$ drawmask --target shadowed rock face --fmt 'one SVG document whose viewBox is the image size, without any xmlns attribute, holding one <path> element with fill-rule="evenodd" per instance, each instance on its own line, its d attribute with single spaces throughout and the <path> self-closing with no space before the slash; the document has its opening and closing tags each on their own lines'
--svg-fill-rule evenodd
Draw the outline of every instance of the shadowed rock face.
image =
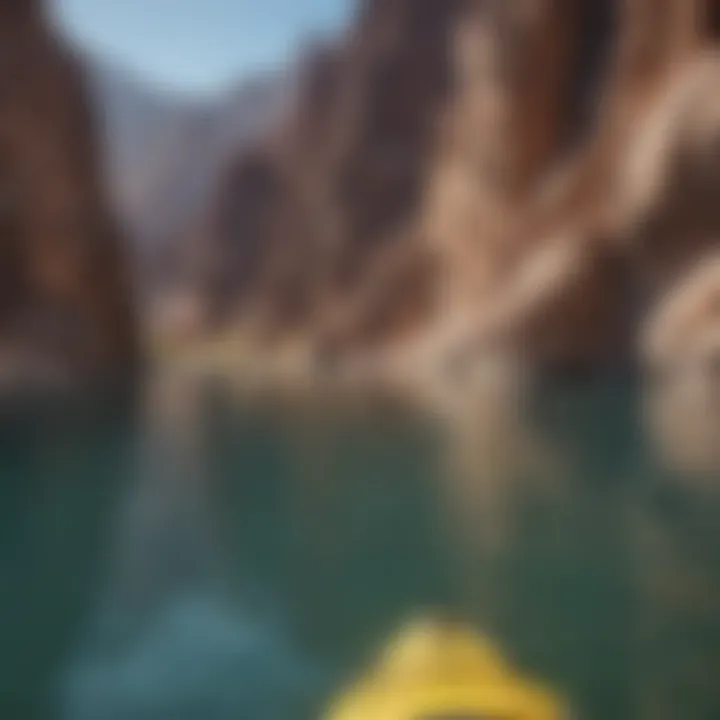
<svg viewBox="0 0 720 720">
<path fill-rule="evenodd" d="M 260 283 L 269 298 L 266 310 L 272 324 L 331 323 L 326 315 L 352 314 L 349 307 L 375 277 L 388 256 L 403 254 L 398 246 L 416 245 L 412 228 L 423 201 L 424 181 L 431 163 L 439 118 L 450 90 L 449 47 L 453 25 L 465 3 L 458 0 L 435 1 L 429 0 L 367 2 L 360 10 L 355 27 L 338 47 L 321 49 L 306 62 L 298 105 L 266 157 L 284 188 L 272 206 L 272 229 L 265 241 L 265 279 Z M 229 226 L 220 223 L 206 240 L 218 247 L 253 241 L 240 232 L 232 242 L 228 237 Z M 237 180 L 246 176 L 240 168 L 228 174 L 228 185 L 248 188 Z M 218 214 L 226 196 L 225 190 L 219 194 Z M 247 166 L 246 158 L 240 158 L 237 167 Z"/>
<path fill-rule="evenodd" d="M 532 363 L 603 365 L 630 356 L 643 314 L 720 235 L 716 214 L 718 113 L 709 88 L 717 77 L 716 62 L 704 55 L 720 38 L 720 4 L 714 0 L 484 0 L 379 0 L 362 3 L 353 28 L 339 44 L 310 63 L 307 81 L 283 134 L 261 151 L 274 188 L 242 223 L 218 221 L 205 238 L 221 259 L 226 247 L 253 247 L 253 288 L 242 301 L 223 283 L 222 295 L 235 314 L 252 313 L 281 333 L 300 328 L 340 355 L 377 345 L 385 348 L 414 337 L 469 353 L 500 345 Z M 224 188 L 218 206 L 242 207 L 258 186 L 239 170 L 249 160 L 239 159 Z M 457 336 L 444 331 L 459 318 Z M 238 285 L 248 288 L 246 272 Z"/>
<path fill-rule="evenodd" d="M 244 302 L 250 302 L 262 275 L 266 251 L 262 241 L 273 234 L 273 208 L 281 199 L 286 186 L 278 169 L 266 154 L 259 152 L 244 156 L 243 162 L 235 164 L 215 202 L 214 216 L 205 236 L 209 241 L 205 244 L 199 244 L 192 249 L 196 251 L 194 264 L 197 279 L 211 303 L 208 308 L 210 317 L 221 323 L 233 307 Z M 221 236 L 225 241 L 221 244 L 217 242 Z"/>
<path fill-rule="evenodd" d="M 115 228 L 107 212 L 97 169 L 93 119 L 89 115 L 85 92 L 76 63 L 47 28 L 39 1 L 0 0 L 0 258 L 0 352 L 4 370 L 15 363 L 24 373 L 36 364 L 38 371 L 84 378 L 126 373 L 135 363 L 137 349 L 134 320 Z"/>
<path fill-rule="evenodd" d="M 252 148 L 257 138 L 282 118 L 292 94 L 293 75 L 284 71 L 259 74 L 209 97 L 180 95 L 163 88 L 148 85 L 128 71 L 104 60 L 89 56 L 81 59 L 88 73 L 88 83 L 99 115 L 104 149 L 104 166 L 111 202 L 131 246 L 134 275 L 137 279 L 139 302 L 143 309 L 150 309 L 185 279 L 182 275 L 182 253 L 188 231 L 211 196 L 219 175 L 232 155 L 242 148 Z"/>
</svg>

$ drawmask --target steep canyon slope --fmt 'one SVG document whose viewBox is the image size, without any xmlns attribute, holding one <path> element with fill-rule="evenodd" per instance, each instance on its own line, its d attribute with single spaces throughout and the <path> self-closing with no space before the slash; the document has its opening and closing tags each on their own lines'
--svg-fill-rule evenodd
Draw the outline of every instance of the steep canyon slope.
<svg viewBox="0 0 720 720">
<path fill-rule="evenodd" d="M 98 164 L 94 122 L 77 62 L 48 28 L 41 0 L 0 0 L 0 256 L 0 349 L 2 382 L 13 384 L 20 376 L 32 379 L 55 377 L 92 378 L 125 375 L 134 367 L 137 357 L 136 326 L 122 254 L 121 242 L 106 205 Z"/>
<path fill-rule="evenodd" d="M 195 263 L 208 324 L 238 323 L 245 318 L 263 340 L 302 335 L 317 359 L 336 361 L 370 353 L 460 367 L 487 351 L 513 354 L 535 366 L 606 366 L 629 362 L 649 311 L 672 295 L 673 288 L 714 250 L 720 233 L 720 115 L 717 98 L 720 64 L 713 47 L 720 38 L 720 3 L 713 0 L 365 0 L 348 34 L 309 62 L 297 105 L 281 132 L 236 160 L 208 215 Z"/>
</svg>

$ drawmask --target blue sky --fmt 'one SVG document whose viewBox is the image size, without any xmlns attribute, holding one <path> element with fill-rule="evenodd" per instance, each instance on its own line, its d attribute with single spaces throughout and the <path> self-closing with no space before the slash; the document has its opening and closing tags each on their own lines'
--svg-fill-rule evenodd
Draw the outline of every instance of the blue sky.
<svg viewBox="0 0 720 720">
<path fill-rule="evenodd" d="M 315 33 L 332 33 L 342 27 L 350 13 L 353 0 L 52 0 L 55 14 L 66 33 L 82 46 L 109 59 L 118 61 L 135 73 L 177 90 L 211 92 L 242 76 L 273 64 L 280 63 L 291 54 L 301 40 Z"/>
</svg>

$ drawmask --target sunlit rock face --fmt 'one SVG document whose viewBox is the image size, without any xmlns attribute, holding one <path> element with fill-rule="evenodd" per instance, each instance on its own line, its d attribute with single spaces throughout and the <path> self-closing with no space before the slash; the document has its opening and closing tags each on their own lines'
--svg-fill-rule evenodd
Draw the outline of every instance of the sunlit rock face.
<svg viewBox="0 0 720 720">
<path fill-rule="evenodd" d="M 560 2 L 512 3 L 477 13 L 474 22 L 462 24 L 455 77 L 462 78 L 448 116 L 450 141 L 443 144 L 429 198 L 429 237 L 441 245 L 444 308 L 440 323 L 458 312 L 470 317 L 464 337 L 453 339 L 460 349 L 508 346 L 531 366 L 606 368 L 631 361 L 639 318 L 664 290 L 655 270 L 676 264 L 678 255 L 690 263 L 714 240 L 707 206 L 702 213 L 696 207 L 718 187 L 712 171 L 713 102 L 701 95 L 711 82 L 713 60 L 704 58 L 712 39 L 711 7 L 701 2 L 625 2 L 618 0 L 563 8 Z M 671 189 L 683 187 L 682 169 L 694 164 L 696 200 L 686 197 L 682 220 L 670 231 Z M 706 235 L 701 241 L 688 242 L 691 227 L 701 225 Z M 516 28 L 508 37 L 501 30 L 507 26 Z M 539 40 L 549 35 L 554 38 L 550 45 Z M 674 236 L 665 243 L 659 232 Z"/>
<path fill-rule="evenodd" d="M 351 356 L 373 348 L 383 354 L 401 345 L 414 360 L 429 347 L 435 355 L 478 354 L 501 347 L 531 365 L 606 367 L 631 361 L 642 316 L 677 278 L 676 271 L 715 244 L 716 132 L 720 124 L 713 92 L 717 71 L 711 48 L 719 36 L 717 3 L 710 0 L 604 0 L 594 3 L 535 0 L 482 2 L 399 1 L 362 3 L 354 25 L 343 39 L 315 56 L 283 133 L 263 147 L 267 193 L 242 222 L 219 220 L 207 234 L 217 262 L 251 250 L 252 291 L 232 293 L 233 279 L 207 284 L 202 293 L 212 300 L 230 297 L 228 320 L 248 313 L 272 325 L 280 337 L 297 330 L 317 346 L 319 358 Z M 218 195 L 220 206 L 242 207 L 258 192 L 259 182 L 248 182 L 248 158 L 240 159 Z M 236 286 L 248 288 L 244 272 Z"/>
<path fill-rule="evenodd" d="M 648 321 L 643 340 L 643 350 L 647 363 L 662 373 L 684 369 L 716 371 L 720 357 L 720 255 L 717 251 L 699 259 L 693 268 L 684 274 L 660 303 Z"/>
<path fill-rule="evenodd" d="M 720 80 L 720 54 L 708 53 L 688 63 L 674 76 L 644 121 L 638 124 L 625 171 L 619 179 L 617 209 L 626 234 L 625 239 L 637 253 L 646 285 L 663 291 L 698 261 L 706 251 L 716 247 L 720 231 L 720 207 L 717 199 L 720 186 L 720 100 L 716 91 Z"/>
<path fill-rule="evenodd" d="M 116 230 L 107 212 L 97 168 L 94 129 L 78 67 L 47 27 L 41 2 L 1 1 L 0 6 L 0 275 L 0 342 L 4 373 L 12 377 L 15 369 L 28 376 L 85 378 L 124 374 L 134 365 L 136 349 L 135 327 Z"/>
<path fill-rule="evenodd" d="M 684 275 L 662 301 L 647 323 L 642 348 L 646 364 L 654 370 L 653 382 L 649 384 L 646 404 L 648 425 L 668 464 L 675 469 L 688 472 L 720 475 L 720 452 L 717 440 L 720 435 L 720 281 L 720 257 L 715 253 L 699 261 L 695 267 Z"/>
</svg>

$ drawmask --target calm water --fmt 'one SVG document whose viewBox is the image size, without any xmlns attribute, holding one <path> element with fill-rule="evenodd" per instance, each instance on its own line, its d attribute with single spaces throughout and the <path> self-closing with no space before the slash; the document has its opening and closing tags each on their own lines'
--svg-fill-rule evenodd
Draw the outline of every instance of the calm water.
<svg viewBox="0 0 720 720">
<path fill-rule="evenodd" d="M 135 424 L 81 412 L 6 417 L 0 425 L 0 717 L 84 720 L 316 718 L 345 681 L 363 670 L 401 623 L 419 615 L 461 618 L 494 637 L 518 666 L 566 696 L 580 718 L 709 720 L 720 716 L 720 503 L 711 477 L 674 470 L 651 447 L 637 408 L 637 390 L 622 385 L 580 386 L 546 391 L 521 413 L 514 403 L 486 403 L 454 425 L 387 401 L 249 402 L 221 388 L 178 388 L 158 394 Z"/>
</svg>

